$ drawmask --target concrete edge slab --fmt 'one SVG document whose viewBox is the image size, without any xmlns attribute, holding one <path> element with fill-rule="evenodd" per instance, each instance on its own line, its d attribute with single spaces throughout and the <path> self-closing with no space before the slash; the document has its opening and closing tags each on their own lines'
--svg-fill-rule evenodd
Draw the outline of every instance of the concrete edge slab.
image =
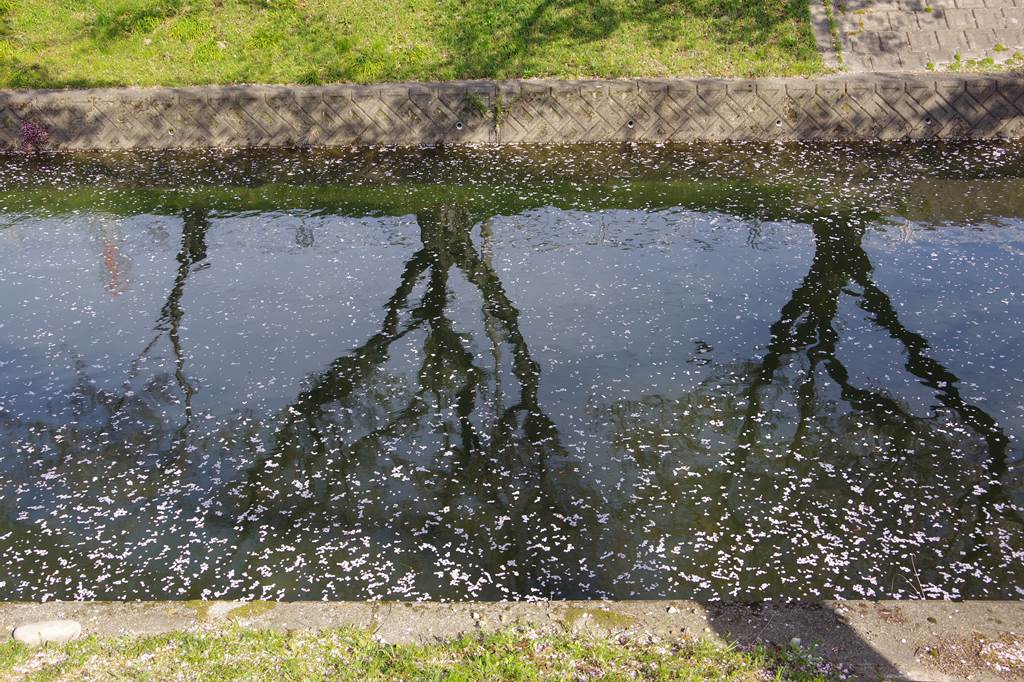
<svg viewBox="0 0 1024 682">
<path fill-rule="evenodd" d="M 80 623 L 86 636 L 149 635 L 174 631 L 219 628 L 232 624 L 279 630 L 315 630 L 345 626 L 371 629 L 381 642 L 423 642 L 521 625 L 550 630 L 600 634 L 622 631 L 644 632 L 667 639 L 717 639 L 746 645 L 772 643 L 784 645 L 797 637 L 804 646 L 815 646 L 826 661 L 845 666 L 854 677 L 865 679 L 961 680 L 964 670 L 951 670 L 943 663 L 942 647 L 1007 636 L 1024 637 L 1024 602 L 870 601 L 827 601 L 812 603 L 725 604 L 673 601 L 458 603 L 357 602 L 219 602 L 213 601 L 0 603 L 0 626 L 9 636 L 16 626 L 30 622 L 68 618 Z M 982 666 L 971 669 L 971 679 L 1000 679 L 996 671 Z"/>
<path fill-rule="evenodd" d="M 0 90 L 0 149 L 48 148 L 66 150 L 179 149 L 317 146 L 706 141 L 759 140 L 1024 139 L 1024 74 L 837 74 L 814 78 L 725 79 L 712 78 L 672 79 L 471 81 L 364 85 L 296 86 L 269 85 L 75 90 Z"/>
</svg>

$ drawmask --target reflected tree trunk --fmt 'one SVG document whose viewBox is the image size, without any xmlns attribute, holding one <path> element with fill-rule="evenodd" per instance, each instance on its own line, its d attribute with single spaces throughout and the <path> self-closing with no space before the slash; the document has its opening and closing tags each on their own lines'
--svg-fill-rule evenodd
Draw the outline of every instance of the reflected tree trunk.
<svg viewBox="0 0 1024 682">
<path fill-rule="evenodd" d="M 589 524 L 564 522 L 566 517 L 594 512 L 585 492 L 572 488 L 571 476 L 553 479 L 549 460 L 567 457 L 556 426 L 540 405 L 540 369 L 519 326 L 519 315 L 493 266 L 493 230 L 487 219 L 481 225 L 481 248 L 473 243 L 474 218 L 461 206 L 444 205 L 422 210 L 417 214 L 422 246 L 406 263 L 397 287 L 385 305 L 380 330 L 363 344 L 333 361 L 325 370 L 309 378 L 307 386 L 285 411 L 275 437 L 272 471 L 258 465 L 250 470 L 245 488 L 248 514 L 271 508 L 266 494 L 281 488 L 279 469 L 298 479 L 311 469 L 310 461 L 337 462 L 333 478 L 347 495 L 359 495 L 349 481 L 359 470 L 369 477 L 392 466 L 423 466 L 422 460 L 395 448 L 394 442 L 428 442 L 432 436 L 438 438 L 438 451 L 427 468 L 435 474 L 431 484 L 419 486 L 399 519 L 377 519 L 384 527 L 396 522 L 417 527 L 439 513 L 449 527 L 438 531 L 445 538 L 467 522 L 453 513 L 470 497 L 476 537 L 469 541 L 476 551 L 498 553 L 488 566 L 513 565 L 506 582 L 516 595 L 574 593 L 588 578 L 575 566 L 555 565 L 559 551 L 538 552 L 539 543 L 561 541 L 578 555 L 586 543 L 578 537 Z M 383 381 L 384 371 L 398 342 L 419 348 L 420 361 L 412 389 L 398 405 L 386 404 L 382 418 L 363 427 L 351 426 L 346 429 L 361 435 L 348 437 L 338 418 L 364 419 L 378 411 L 364 402 Z M 478 365 L 469 335 L 456 329 L 449 312 L 456 273 L 482 298 L 482 323 L 493 362 L 493 371 Z M 519 396 L 507 404 L 501 378 L 503 348 L 507 344 Z M 311 500 L 304 511 L 296 501 L 280 500 L 275 508 L 289 507 L 288 516 L 307 513 L 325 502 Z"/>
<path fill-rule="evenodd" d="M 906 356 L 905 370 L 934 392 L 940 410 L 945 409 L 985 442 L 984 493 L 978 497 L 972 523 L 962 529 L 961 536 L 970 539 L 966 557 L 979 558 L 988 548 L 983 524 L 999 516 L 1012 515 L 1002 483 L 1008 471 L 1009 438 L 991 415 L 962 397 L 957 376 L 928 354 L 928 340 L 903 326 L 889 296 L 874 281 L 872 264 L 862 243 L 866 227 L 855 219 L 833 215 L 813 223 L 815 250 L 809 271 L 782 308 L 776 322 L 771 325 L 767 352 L 755 367 L 746 395 L 747 410 L 732 467 L 731 503 L 726 504 L 735 531 L 747 523 L 735 501 L 737 476 L 747 468 L 747 459 L 763 439 L 762 428 L 766 420 L 765 397 L 789 356 L 801 354 L 807 362 L 794 392 L 799 417 L 789 447 L 790 455 L 800 452 L 816 414 L 819 366 L 840 390 L 840 396 L 853 410 L 870 415 L 874 424 L 911 425 L 928 422 L 933 416 L 915 416 L 901 403 L 880 390 L 855 385 L 837 350 L 841 335 L 835 323 L 843 293 L 858 298 L 858 306 L 868 314 L 868 320 L 900 344 Z M 960 505 L 972 504 L 970 493 L 961 498 Z"/>
<path fill-rule="evenodd" d="M 186 285 L 192 273 L 206 266 L 207 255 L 206 238 L 211 225 L 208 209 L 201 207 L 189 207 L 182 212 L 182 235 L 180 247 L 175 257 L 177 267 L 171 288 L 163 305 L 154 328 L 158 332 L 132 362 L 125 383 L 125 392 L 116 402 L 111 414 L 112 420 L 123 407 L 133 379 L 138 375 L 142 363 L 165 335 L 169 341 L 174 359 L 174 378 L 180 392 L 183 405 L 184 423 L 179 427 L 177 441 L 183 436 L 192 420 L 192 402 L 196 389 L 188 377 L 186 371 L 187 352 L 182 343 L 181 329 L 185 314 L 183 301 Z"/>
</svg>

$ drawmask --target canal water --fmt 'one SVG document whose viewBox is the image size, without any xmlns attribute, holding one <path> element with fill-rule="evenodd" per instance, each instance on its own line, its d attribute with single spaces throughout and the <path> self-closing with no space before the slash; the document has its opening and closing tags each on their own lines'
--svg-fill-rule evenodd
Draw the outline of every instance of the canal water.
<svg viewBox="0 0 1024 682">
<path fill-rule="evenodd" d="M 1024 586 L 1024 146 L 1004 145 L 742 145 L 311 151 L 0 157 L 0 599 L 392 599 L 693 598 L 699 599 L 1022 598 Z"/>
</svg>

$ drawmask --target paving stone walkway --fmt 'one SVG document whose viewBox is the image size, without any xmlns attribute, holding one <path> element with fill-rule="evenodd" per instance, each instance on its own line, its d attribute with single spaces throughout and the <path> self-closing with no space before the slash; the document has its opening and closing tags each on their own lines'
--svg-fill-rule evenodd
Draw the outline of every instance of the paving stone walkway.
<svg viewBox="0 0 1024 682">
<path fill-rule="evenodd" d="M 1024 63 L 1024 0 L 831 0 L 832 25 L 836 30 L 843 65 L 850 72 L 878 71 L 895 72 L 945 70 L 959 58 L 962 62 L 990 58 L 997 63 L 1012 61 Z M 838 66 L 825 0 L 812 0 L 812 17 L 819 46 L 831 66 Z"/>
</svg>

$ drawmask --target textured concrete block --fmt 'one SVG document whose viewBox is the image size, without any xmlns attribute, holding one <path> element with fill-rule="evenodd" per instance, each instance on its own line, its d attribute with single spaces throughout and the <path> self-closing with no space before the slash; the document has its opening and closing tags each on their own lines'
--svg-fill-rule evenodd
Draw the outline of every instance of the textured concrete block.
<svg viewBox="0 0 1024 682">
<path fill-rule="evenodd" d="M 967 48 L 967 40 L 966 35 L 963 30 L 943 30 L 935 32 L 935 36 L 938 46 L 939 54 L 946 55 L 951 59 L 958 53 L 963 54 Z"/>
<path fill-rule="evenodd" d="M 888 31 L 893 29 L 889 17 L 890 13 L 882 11 L 873 11 L 862 14 L 854 15 L 857 19 L 857 22 L 862 30 L 869 31 Z"/>
<path fill-rule="evenodd" d="M 980 28 L 986 28 L 993 29 L 1003 27 L 1005 20 L 1002 9 L 992 8 L 974 8 L 973 12 L 976 26 Z"/>
<path fill-rule="evenodd" d="M 912 51 L 924 51 L 937 49 L 939 46 L 939 42 L 934 31 L 922 31 L 908 33 L 909 49 Z"/>
<path fill-rule="evenodd" d="M 845 53 L 851 53 L 864 56 L 871 56 L 877 54 L 881 51 L 878 34 L 874 32 L 864 32 L 856 34 L 844 36 L 842 40 L 843 48 Z"/>
<path fill-rule="evenodd" d="M 1007 48 L 1011 55 L 1015 49 L 1024 49 L 1024 29 L 1002 28 L 993 31 L 993 35 L 996 41 L 996 44 L 1000 44 Z"/>
<path fill-rule="evenodd" d="M 72 149 L 192 148 L 274 146 L 534 142 L 585 142 L 641 140 L 844 139 L 1005 136 L 1020 128 L 1018 119 L 1024 115 L 1024 94 L 1019 76 L 955 74 L 901 75 L 873 75 L 802 79 L 656 79 L 604 81 L 519 81 L 363 86 L 148 89 L 44 92 L 0 92 L 0 146 L 18 147 L 22 122 L 31 120 L 48 129 L 53 147 Z M 905 51 L 870 55 L 876 68 L 922 68 L 928 51 Z"/>
<path fill-rule="evenodd" d="M 949 28 L 945 18 L 945 11 L 933 8 L 932 12 L 921 11 L 914 14 L 918 24 L 918 29 L 923 31 L 930 30 L 948 30 Z"/>
<path fill-rule="evenodd" d="M 1004 7 L 1002 10 L 1005 25 L 1012 27 L 1020 27 L 1024 26 L 1024 0 L 1018 0 L 1018 5 L 1014 8 Z"/>
<path fill-rule="evenodd" d="M 969 9 L 961 9 L 955 8 L 945 10 L 945 17 L 947 24 L 950 29 L 959 29 L 974 28 L 977 26 L 973 10 Z"/>
<path fill-rule="evenodd" d="M 996 43 L 995 33 L 992 29 L 986 28 L 977 28 L 975 29 L 968 29 L 964 32 L 967 39 L 968 48 L 973 52 L 984 52 L 993 48 Z"/>
<path fill-rule="evenodd" d="M 891 53 L 910 48 L 910 43 L 906 33 L 897 31 L 879 31 L 877 34 L 881 52 L 885 54 Z"/>
<path fill-rule="evenodd" d="M 909 33 L 919 31 L 919 23 L 916 13 L 912 12 L 889 12 L 888 17 L 891 30 Z"/>
<path fill-rule="evenodd" d="M 929 64 L 934 60 L 928 53 L 916 51 L 905 51 L 900 54 L 900 62 L 903 70 L 912 71 L 921 71 L 926 70 Z"/>
</svg>

